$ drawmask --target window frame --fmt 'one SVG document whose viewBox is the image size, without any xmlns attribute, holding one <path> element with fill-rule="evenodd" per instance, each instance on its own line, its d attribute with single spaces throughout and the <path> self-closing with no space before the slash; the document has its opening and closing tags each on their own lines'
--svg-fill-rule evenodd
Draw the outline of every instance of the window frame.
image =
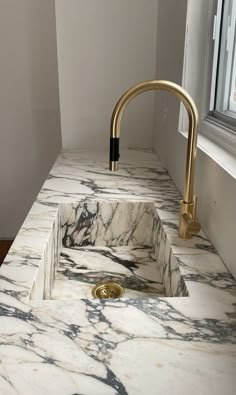
<svg viewBox="0 0 236 395">
<path fill-rule="evenodd" d="M 216 14 L 214 17 L 214 26 L 213 30 L 214 48 L 212 71 L 211 96 L 210 99 L 210 115 L 222 121 L 224 124 L 232 126 L 232 131 L 235 132 L 236 122 L 236 102 L 231 101 L 232 85 L 233 81 L 235 81 L 236 71 L 235 40 L 236 7 L 236 2 L 233 0 L 218 0 Z M 230 15 L 230 20 L 229 17 L 229 12 L 233 12 Z M 232 68 L 232 61 L 235 67 Z"/>
<path fill-rule="evenodd" d="M 211 108 L 213 99 L 212 94 L 212 81 L 214 77 L 212 74 L 217 72 L 213 68 L 214 46 L 220 44 L 213 40 L 213 37 L 216 25 L 220 21 L 216 21 L 214 17 L 217 13 L 218 0 L 188 0 L 187 7 L 184 62 L 182 84 L 185 89 L 191 94 L 197 106 L 199 113 L 199 135 L 206 137 L 227 151 L 236 158 L 236 128 L 227 123 L 215 116 L 214 117 L 209 113 Z M 179 123 L 179 132 L 185 135 L 188 128 L 188 122 L 187 115 L 182 104 L 181 104 Z"/>
</svg>

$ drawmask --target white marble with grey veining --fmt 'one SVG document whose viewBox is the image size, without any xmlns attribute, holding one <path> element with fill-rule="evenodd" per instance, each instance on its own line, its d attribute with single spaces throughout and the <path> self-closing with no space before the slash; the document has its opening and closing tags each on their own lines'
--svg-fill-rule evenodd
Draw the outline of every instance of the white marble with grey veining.
<svg viewBox="0 0 236 395">
<path fill-rule="evenodd" d="M 152 248 L 145 246 L 123 246 L 121 247 L 85 247 L 63 248 L 59 262 L 51 295 L 51 299 L 91 299 L 92 290 L 96 284 L 113 281 L 119 284 L 124 288 L 124 297 L 129 298 L 166 296 L 164 286 L 160 275 L 157 269 L 157 262 Z"/>
<path fill-rule="evenodd" d="M 107 164 L 107 153 L 65 150 L 58 158 L 20 230 L 0 270 L 0 395 L 38 395 L 55 394 L 59 395 L 160 394 L 236 394 L 236 283 L 203 231 L 191 240 L 183 241 L 178 238 L 178 214 L 180 194 L 154 154 L 144 150 L 127 150 L 122 152 L 119 173 L 110 173 Z M 126 297 L 119 300 L 94 300 L 90 298 L 77 299 L 71 295 L 69 299 L 51 298 L 59 274 L 67 275 L 66 281 L 71 281 L 72 272 L 77 275 L 87 269 L 85 280 L 89 282 L 95 265 L 103 254 L 103 270 L 110 275 L 116 271 L 115 263 L 119 264 L 122 269 L 119 275 L 131 274 L 140 278 L 142 252 L 152 250 L 150 262 L 153 270 L 155 266 L 166 296 L 140 297 Z M 76 230 L 75 211 L 79 214 L 81 207 L 90 207 L 91 213 L 98 202 L 108 203 L 97 208 L 97 223 L 85 220 Z M 153 232 L 142 232 L 139 227 L 142 209 L 145 214 L 150 204 L 154 207 L 150 219 Z M 116 236 L 116 226 L 106 234 L 106 227 L 117 212 L 117 207 L 124 208 L 124 215 L 118 215 L 119 221 L 124 219 L 122 232 Z M 80 253 L 80 263 L 86 252 L 93 255 L 85 269 L 78 266 L 74 254 Z M 141 279 L 150 281 L 146 267 Z M 134 205 L 127 209 L 127 202 L 139 202 L 140 206 Z M 99 238 L 106 241 L 103 246 L 95 244 Z M 127 228 L 131 222 L 136 223 L 135 228 Z M 104 267 L 110 261 L 109 271 Z M 111 245 L 112 240 L 119 244 Z"/>
</svg>

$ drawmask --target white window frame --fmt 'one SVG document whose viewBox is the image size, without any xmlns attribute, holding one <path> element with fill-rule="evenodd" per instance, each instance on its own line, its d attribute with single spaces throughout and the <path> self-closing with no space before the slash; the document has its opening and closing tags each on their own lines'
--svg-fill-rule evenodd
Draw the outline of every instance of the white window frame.
<svg viewBox="0 0 236 395">
<path fill-rule="evenodd" d="M 231 126 L 227 126 L 215 118 L 209 116 L 210 102 L 212 98 L 210 94 L 212 81 L 212 72 L 217 72 L 212 69 L 212 62 L 214 50 L 214 45 L 218 45 L 217 41 L 213 42 L 213 35 L 219 21 L 214 21 L 214 16 L 217 12 L 217 0 L 188 0 L 187 10 L 185 44 L 185 50 L 182 85 L 191 95 L 196 103 L 199 113 L 200 122 L 199 123 L 199 139 L 201 148 L 222 165 L 222 156 L 225 163 L 225 153 L 219 154 L 218 146 L 227 151 L 230 155 L 229 162 L 234 167 L 231 173 L 236 179 L 236 136 L 232 131 Z M 182 104 L 181 106 L 179 124 L 179 130 L 182 134 L 186 135 L 188 128 L 188 118 Z M 208 140 L 214 143 L 216 147 L 212 146 L 207 144 Z M 218 152 L 219 160 L 215 157 L 215 152 Z M 210 154 L 214 151 L 213 155 Z"/>
<path fill-rule="evenodd" d="M 212 115 L 220 120 L 233 126 L 232 130 L 236 131 L 236 121 L 235 119 L 236 105 L 231 95 L 236 92 L 232 88 L 232 84 L 235 84 L 236 64 L 236 58 L 234 55 L 235 40 L 236 6 L 236 1 L 234 0 L 218 0 L 217 7 L 217 12 L 214 18 L 214 27 L 213 31 L 214 43 L 214 48 L 212 80 L 212 90 L 209 110 L 213 112 Z M 218 63 L 219 61 L 219 82 L 220 80 L 219 93 L 215 92 Z M 224 19 L 223 34 L 223 40 L 221 44 L 220 43 L 221 20 L 227 16 L 227 25 Z M 231 71 L 233 56 L 234 56 L 234 60 L 233 75 L 231 75 Z M 232 4 L 231 16 L 229 17 L 229 6 L 230 8 Z M 220 59 L 218 59 L 219 55 L 219 51 L 223 51 L 222 55 Z M 223 4 L 225 8 L 222 8 Z M 222 12 L 224 12 L 224 17 L 222 13 Z"/>
</svg>

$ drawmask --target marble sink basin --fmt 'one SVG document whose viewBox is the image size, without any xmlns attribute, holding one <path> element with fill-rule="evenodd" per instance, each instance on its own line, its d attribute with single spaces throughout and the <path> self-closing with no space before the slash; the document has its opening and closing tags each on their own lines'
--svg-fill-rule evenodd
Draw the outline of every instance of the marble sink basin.
<svg viewBox="0 0 236 395">
<path fill-rule="evenodd" d="M 32 299 L 92 299 L 92 289 L 97 284 L 109 281 L 113 281 L 121 285 L 125 291 L 124 298 L 135 298 L 169 296 L 187 296 L 188 292 L 174 257 L 163 248 L 162 240 L 164 236 L 162 231 L 160 222 L 154 204 L 150 202 L 82 202 L 71 204 L 59 204 L 58 217 L 52 233 L 57 236 L 56 250 L 48 252 L 47 257 L 52 255 L 53 259 L 45 259 L 36 276 L 30 297 Z"/>
</svg>

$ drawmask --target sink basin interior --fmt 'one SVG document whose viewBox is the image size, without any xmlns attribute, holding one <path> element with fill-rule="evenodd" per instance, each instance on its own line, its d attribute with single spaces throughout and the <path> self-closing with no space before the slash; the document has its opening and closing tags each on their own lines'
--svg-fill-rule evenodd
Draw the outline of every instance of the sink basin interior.
<svg viewBox="0 0 236 395">
<path fill-rule="evenodd" d="M 44 267 L 44 275 L 37 275 L 30 297 L 34 299 L 92 299 L 92 290 L 96 284 L 112 281 L 121 285 L 125 291 L 124 298 L 136 298 L 164 296 L 187 296 L 188 292 L 177 266 L 173 270 L 175 281 L 182 284 L 181 291 L 177 285 L 175 293 L 168 285 L 167 276 L 164 269 L 163 252 L 160 231 L 160 222 L 153 203 L 145 202 L 85 202 L 70 204 L 61 204 L 59 208 L 58 223 L 53 231 L 58 235 L 57 251 L 53 253 L 54 259 L 48 263 L 50 270 Z M 44 282 L 48 284 L 41 297 L 37 283 L 44 278 Z"/>
<path fill-rule="evenodd" d="M 125 246 L 113 247 L 100 246 L 96 247 L 89 247 L 63 248 L 59 265 L 56 274 L 54 285 L 52 292 L 52 299 L 68 299 L 91 298 L 92 289 L 96 284 L 111 281 L 118 283 L 125 289 L 125 297 L 141 297 L 145 294 L 146 296 L 161 295 L 165 294 L 164 288 L 156 266 L 156 260 L 152 248 L 147 246 Z"/>
</svg>

